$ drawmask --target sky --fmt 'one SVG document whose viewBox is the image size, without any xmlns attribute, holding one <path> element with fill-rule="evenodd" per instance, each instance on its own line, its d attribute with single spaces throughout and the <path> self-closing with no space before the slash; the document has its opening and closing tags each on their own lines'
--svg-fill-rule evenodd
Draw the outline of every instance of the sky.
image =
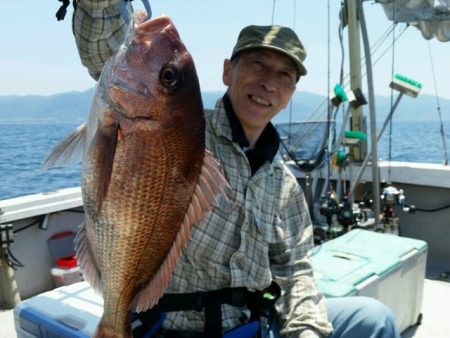
<svg viewBox="0 0 450 338">
<path fill-rule="evenodd" d="M 268 25 L 272 23 L 288 26 L 294 29 L 307 49 L 308 55 L 305 63 L 309 74 L 302 78 L 297 86 L 297 90 L 326 95 L 339 80 L 341 65 L 341 54 L 338 35 L 340 0 L 332 0 L 150 0 L 153 16 L 164 14 L 171 16 L 185 44 L 194 58 L 202 90 L 225 90 L 222 80 L 223 60 L 229 56 L 241 28 L 250 24 Z M 56 21 L 55 14 L 61 4 L 58 0 L 20 1 L 1 0 L 0 5 L 0 95 L 48 95 L 70 91 L 84 91 L 95 85 L 85 68 L 81 65 L 71 30 L 72 4 L 64 21 Z M 374 67 L 374 86 L 377 94 L 388 96 L 391 92 L 389 86 L 392 70 L 422 83 L 422 93 L 433 95 L 437 92 L 442 97 L 450 99 L 450 42 L 445 43 L 435 40 L 425 40 L 418 29 L 410 26 L 397 42 L 394 49 L 390 49 Z M 370 44 L 375 43 L 392 24 L 387 18 L 381 5 L 367 0 L 364 5 Z M 348 55 L 346 50 L 343 73 L 347 74 L 349 66 Z M 389 35 L 383 48 L 388 48 L 392 44 L 393 36 Z M 143 7 L 139 0 L 133 0 L 135 8 Z M 406 25 L 400 24 L 396 31 L 396 37 Z M 348 30 L 344 29 L 344 39 L 346 43 Z M 368 83 L 363 79 L 363 92 Z M 432 66 L 436 76 L 434 81 L 432 74 Z"/>
</svg>

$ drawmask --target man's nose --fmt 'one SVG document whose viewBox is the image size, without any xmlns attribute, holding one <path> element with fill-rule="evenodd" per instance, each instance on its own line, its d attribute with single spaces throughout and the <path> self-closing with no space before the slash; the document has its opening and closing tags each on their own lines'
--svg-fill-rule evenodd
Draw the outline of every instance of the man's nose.
<svg viewBox="0 0 450 338">
<path fill-rule="evenodd" d="M 275 75 L 270 72 L 266 72 L 265 74 L 262 74 L 260 79 L 259 80 L 258 85 L 262 87 L 267 91 L 272 91 L 276 90 L 278 84 L 276 79 Z"/>
</svg>

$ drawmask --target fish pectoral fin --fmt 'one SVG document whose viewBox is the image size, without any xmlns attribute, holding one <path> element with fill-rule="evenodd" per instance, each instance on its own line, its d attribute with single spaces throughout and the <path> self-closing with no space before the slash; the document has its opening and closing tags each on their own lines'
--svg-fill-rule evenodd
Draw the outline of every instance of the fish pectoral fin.
<svg viewBox="0 0 450 338">
<path fill-rule="evenodd" d="M 173 271 L 178 260 L 191 235 L 193 224 L 197 224 L 211 208 L 211 204 L 217 204 L 216 194 L 221 194 L 227 199 L 227 189 L 231 189 L 220 170 L 218 161 L 214 157 L 211 152 L 205 151 L 204 161 L 199 179 L 194 191 L 189 207 L 179 231 L 173 244 L 166 258 L 161 266 L 154 276 L 146 286 L 138 292 L 130 306 L 131 311 L 145 311 L 153 307 L 157 303 L 164 293 L 170 281 Z"/>
<path fill-rule="evenodd" d="M 191 224 L 198 224 L 198 222 L 204 218 L 206 212 L 211 211 L 211 205 L 218 205 L 217 195 L 220 194 L 227 200 L 227 191 L 230 191 L 231 189 L 226 179 L 220 170 L 220 163 L 215 159 L 213 154 L 209 151 L 205 150 L 204 160 L 200 176 L 193 195 L 186 217 L 188 218 L 187 222 Z"/>
<path fill-rule="evenodd" d="M 137 293 L 130 305 L 130 310 L 138 312 L 145 311 L 151 308 L 158 303 L 159 299 L 163 296 L 164 292 L 168 286 L 177 261 L 181 255 L 183 249 L 191 236 L 191 225 L 185 219 L 168 254 L 163 263 L 148 284 Z"/>
<path fill-rule="evenodd" d="M 84 151 L 85 144 L 86 126 L 86 122 L 78 127 L 71 133 L 59 142 L 51 151 L 45 160 L 43 164 L 44 169 L 46 169 L 57 166 L 74 164 L 80 162 L 81 162 Z"/>
<path fill-rule="evenodd" d="M 93 165 L 93 189 L 95 204 L 96 202 L 95 208 L 97 216 L 100 213 L 102 206 L 107 194 L 111 178 L 118 137 L 119 129 L 119 123 L 114 118 L 113 113 L 109 114 L 108 122 L 98 128 L 96 131 L 90 151 Z"/>
<path fill-rule="evenodd" d="M 101 293 L 102 290 L 100 274 L 97 264 L 88 240 L 87 235 L 85 228 L 85 223 L 80 225 L 77 235 L 75 239 L 75 249 L 78 263 L 83 274 L 85 280 L 89 282 L 95 291 Z"/>
</svg>

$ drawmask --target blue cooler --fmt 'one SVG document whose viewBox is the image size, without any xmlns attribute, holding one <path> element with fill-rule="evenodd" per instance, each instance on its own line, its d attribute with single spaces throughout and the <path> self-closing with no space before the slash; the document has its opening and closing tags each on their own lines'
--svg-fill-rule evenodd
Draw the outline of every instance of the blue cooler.
<svg viewBox="0 0 450 338">
<path fill-rule="evenodd" d="M 407 238 L 365 230 L 355 229 L 346 234 L 314 248 L 312 258 L 314 277 L 321 292 L 327 297 L 336 297 L 360 295 L 376 298 L 392 309 L 394 313 L 398 327 L 401 332 L 410 326 L 416 324 L 420 316 L 426 267 L 427 243 L 421 240 Z"/>
<path fill-rule="evenodd" d="M 87 338 L 91 337 L 95 330 L 103 312 L 103 300 L 101 296 L 95 293 L 87 282 L 81 282 L 67 286 L 64 286 L 59 288 L 36 296 L 24 301 L 17 305 L 14 311 L 14 317 L 16 330 L 18 338 Z"/>
</svg>

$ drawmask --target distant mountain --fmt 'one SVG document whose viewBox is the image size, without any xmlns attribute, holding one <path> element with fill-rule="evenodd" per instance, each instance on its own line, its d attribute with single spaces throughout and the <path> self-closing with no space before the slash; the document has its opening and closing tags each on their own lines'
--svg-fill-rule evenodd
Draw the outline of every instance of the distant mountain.
<svg viewBox="0 0 450 338">
<path fill-rule="evenodd" d="M 94 91 L 94 88 L 81 92 L 69 92 L 46 96 L 0 96 L 0 122 L 55 122 L 80 123 L 86 120 Z M 274 119 L 278 122 L 283 121 L 309 120 L 312 113 L 314 119 L 326 119 L 327 104 L 324 96 L 305 92 L 295 92 L 291 104 Z M 393 119 L 400 120 L 438 120 L 438 111 L 436 107 L 436 97 L 428 95 L 420 95 L 415 99 L 405 96 L 400 103 Z M 376 104 L 377 120 L 383 120 L 390 110 L 390 97 L 376 96 Z M 218 98 L 223 95 L 223 91 L 204 91 L 202 95 L 205 108 L 213 108 Z M 450 100 L 439 98 L 443 120 L 450 120 Z M 369 115 L 368 106 L 365 106 L 365 113 Z"/>
<path fill-rule="evenodd" d="M 293 121 L 298 120 L 310 120 L 311 114 L 316 120 L 326 119 L 327 113 L 327 102 L 325 97 L 320 95 L 304 92 L 296 92 L 293 97 L 292 102 L 292 110 L 289 106 L 276 117 L 274 121 L 289 121 L 291 116 Z M 394 120 L 408 120 L 413 121 L 438 120 L 439 118 L 435 96 L 427 95 L 420 95 L 414 99 L 405 95 L 404 94 L 393 116 Z M 391 98 L 384 96 L 375 96 L 375 105 L 377 120 L 384 120 L 391 110 Z M 439 98 L 440 109 L 443 120 L 450 120 L 450 99 Z M 368 104 L 363 108 L 368 120 L 370 115 Z M 337 118 L 342 117 L 342 112 L 340 112 Z"/>
<path fill-rule="evenodd" d="M 71 92 L 56 94 L 48 96 L 39 96 L 35 95 L 21 96 L 0 96 L 0 121 L 6 122 L 23 121 L 35 122 L 39 121 L 44 122 L 62 122 L 79 123 L 85 120 L 88 113 L 94 89 L 93 88 L 83 92 Z"/>
</svg>

